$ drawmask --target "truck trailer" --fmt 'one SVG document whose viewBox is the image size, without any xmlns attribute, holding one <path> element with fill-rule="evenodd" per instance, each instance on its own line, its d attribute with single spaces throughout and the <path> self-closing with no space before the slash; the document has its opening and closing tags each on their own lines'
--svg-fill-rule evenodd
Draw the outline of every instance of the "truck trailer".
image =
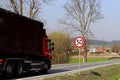
<svg viewBox="0 0 120 80">
<path fill-rule="evenodd" d="M 54 44 L 47 36 L 46 31 L 43 26 L 45 25 L 43 23 L 36 20 L 34 20 L 30 18 L 20 15 L 10 11 L 0 8 L 0 73 L 4 76 L 8 77 L 19 76 L 23 75 L 24 72 L 29 72 L 33 71 L 38 72 L 42 72 L 47 73 L 47 72 L 51 67 L 51 60 L 52 58 L 51 51 L 55 50 L 54 49 Z"/>
</svg>

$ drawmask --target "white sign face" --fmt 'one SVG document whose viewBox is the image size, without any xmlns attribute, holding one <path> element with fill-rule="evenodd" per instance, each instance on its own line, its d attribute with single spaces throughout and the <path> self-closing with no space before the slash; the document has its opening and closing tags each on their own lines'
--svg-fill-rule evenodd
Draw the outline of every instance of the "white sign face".
<svg viewBox="0 0 120 80">
<path fill-rule="evenodd" d="M 78 48 L 82 48 L 84 45 L 84 38 L 79 36 L 80 37 L 75 38 L 74 41 L 74 45 Z"/>
</svg>

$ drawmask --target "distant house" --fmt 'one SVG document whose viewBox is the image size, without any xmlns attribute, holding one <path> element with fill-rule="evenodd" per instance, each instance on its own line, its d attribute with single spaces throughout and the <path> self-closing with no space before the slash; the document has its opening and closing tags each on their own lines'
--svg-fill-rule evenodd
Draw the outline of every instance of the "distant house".
<svg viewBox="0 0 120 80">
<path fill-rule="evenodd" d="M 105 51 L 105 49 L 103 48 L 97 48 L 97 52 L 102 53 L 106 52 Z"/>
<path fill-rule="evenodd" d="M 89 53 L 95 52 L 104 53 L 105 51 L 105 49 L 101 48 L 89 48 Z"/>
<path fill-rule="evenodd" d="M 95 48 L 90 48 L 89 50 L 90 54 L 92 52 L 97 52 L 97 49 Z"/>
</svg>

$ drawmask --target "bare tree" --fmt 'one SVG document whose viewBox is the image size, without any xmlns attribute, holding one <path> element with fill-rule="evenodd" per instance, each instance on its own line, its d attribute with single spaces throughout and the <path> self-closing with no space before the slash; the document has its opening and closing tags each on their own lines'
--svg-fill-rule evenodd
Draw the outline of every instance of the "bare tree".
<svg viewBox="0 0 120 80">
<path fill-rule="evenodd" d="M 34 18 L 37 13 L 39 9 L 40 8 L 36 6 L 36 4 L 35 0 L 32 0 L 30 3 L 30 6 L 29 10 L 30 8 L 29 16 L 30 18 Z"/>
<path fill-rule="evenodd" d="M 9 9 L 13 11 L 18 14 L 24 15 L 25 16 L 35 19 L 38 17 L 38 12 L 39 14 L 42 10 L 42 4 L 44 3 L 48 3 L 54 0 L 5 0 L 7 1 L 2 0 L 5 2 L 3 3 L 7 3 L 7 6 L 9 5 Z M 4 7 L 8 9 L 8 7 L 6 7 L 5 5 Z"/>
<path fill-rule="evenodd" d="M 120 49 L 120 45 L 116 43 L 112 43 L 111 50 L 112 48 L 112 52 L 119 53 Z"/>
<path fill-rule="evenodd" d="M 66 14 L 64 18 L 60 20 L 60 24 L 61 23 L 67 26 L 72 29 L 74 29 L 74 30 L 79 32 L 81 36 L 83 36 L 85 39 L 84 51 L 83 58 L 83 62 L 87 62 L 87 41 L 88 37 L 93 33 L 90 31 L 90 27 L 91 23 L 95 22 L 100 19 L 104 17 L 102 16 L 101 12 L 101 8 L 100 1 L 98 0 L 69 0 L 65 5 L 64 7 L 66 12 Z"/>
</svg>

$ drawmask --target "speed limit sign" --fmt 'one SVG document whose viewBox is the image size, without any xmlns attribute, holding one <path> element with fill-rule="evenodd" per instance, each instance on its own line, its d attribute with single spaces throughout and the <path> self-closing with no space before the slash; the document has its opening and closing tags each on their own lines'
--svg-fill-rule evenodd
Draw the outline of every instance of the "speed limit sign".
<svg viewBox="0 0 120 80">
<path fill-rule="evenodd" d="M 80 36 L 78 38 L 77 36 L 74 40 L 74 44 L 78 49 L 79 47 L 79 69 L 80 71 L 80 51 L 81 53 L 80 48 L 82 48 L 83 47 L 85 42 L 84 43 L 84 38 Z M 80 73 L 81 72 L 79 72 L 79 73 Z"/>
<path fill-rule="evenodd" d="M 78 38 L 77 36 L 74 40 L 74 45 L 78 48 L 82 48 L 84 45 L 84 38 L 80 36 Z"/>
</svg>

